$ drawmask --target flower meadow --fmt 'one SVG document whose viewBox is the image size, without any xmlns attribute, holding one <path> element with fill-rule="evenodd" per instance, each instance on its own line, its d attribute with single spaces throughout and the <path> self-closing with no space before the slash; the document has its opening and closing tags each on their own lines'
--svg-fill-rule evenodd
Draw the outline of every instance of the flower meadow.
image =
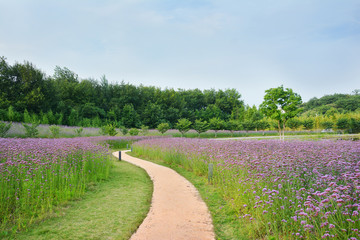
<svg viewBox="0 0 360 240">
<path fill-rule="evenodd" d="M 178 164 L 199 175 L 207 176 L 209 163 L 213 163 L 214 168 L 212 182 L 236 212 L 236 217 L 243 226 L 250 239 L 274 238 L 287 239 L 360 239 L 360 141 L 288 141 L 268 140 L 222 141 L 191 139 L 154 139 L 140 141 L 134 144 L 134 150 L 137 154 L 155 159 L 161 159 L 170 164 Z"/>
<path fill-rule="evenodd" d="M 88 183 L 99 181 L 108 177 L 111 164 L 107 147 L 103 145 L 98 144 L 94 138 L 52 139 L 20 139 L 0 138 L 0 228 L 4 231 L 10 227 L 14 230 L 26 228 L 32 222 L 53 209 L 54 206 L 64 203 L 68 200 L 80 197 L 84 192 Z"/>
</svg>

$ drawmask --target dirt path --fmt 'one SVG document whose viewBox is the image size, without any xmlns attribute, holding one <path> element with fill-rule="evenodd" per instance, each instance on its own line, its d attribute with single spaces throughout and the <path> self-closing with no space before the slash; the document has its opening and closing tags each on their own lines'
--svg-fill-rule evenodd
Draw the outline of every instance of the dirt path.
<svg viewBox="0 0 360 240">
<path fill-rule="evenodd" d="M 136 233 L 131 238 L 131 240 L 178 240 L 182 239 L 191 240 L 209 240 L 215 239 L 211 217 L 206 205 L 202 200 L 196 188 L 188 181 L 173 170 L 153 163 L 129 156 L 124 152 L 122 152 L 122 160 L 136 165 L 146 170 L 154 184 L 154 189 L 150 211 L 144 221 L 140 226 Z M 113 155 L 118 157 L 118 152 L 114 152 Z"/>
</svg>

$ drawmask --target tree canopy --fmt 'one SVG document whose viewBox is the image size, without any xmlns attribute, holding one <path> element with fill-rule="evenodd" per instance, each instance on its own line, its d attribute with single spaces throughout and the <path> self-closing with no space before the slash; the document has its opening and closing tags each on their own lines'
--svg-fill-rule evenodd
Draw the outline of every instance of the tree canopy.
<svg viewBox="0 0 360 240">
<path fill-rule="evenodd" d="M 276 88 L 271 88 L 265 91 L 264 101 L 260 106 L 261 111 L 267 116 L 277 121 L 278 123 L 278 127 L 280 136 L 283 140 L 284 135 L 284 131 L 286 122 L 290 119 L 294 117 L 302 111 L 300 105 L 302 102 L 301 96 L 296 93 L 294 93 L 292 89 L 288 88 L 284 89 L 282 85 Z"/>
</svg>

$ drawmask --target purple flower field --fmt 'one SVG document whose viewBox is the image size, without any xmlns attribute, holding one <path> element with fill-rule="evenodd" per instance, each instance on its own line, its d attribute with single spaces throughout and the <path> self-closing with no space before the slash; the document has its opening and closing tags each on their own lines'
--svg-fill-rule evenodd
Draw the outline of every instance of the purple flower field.
<svg viewBox="0 0 360 240">
<path fill-rule="evenodd" d="M 88 137 L 86 138 L 58 139 L 26 139 L 0 138 L 0 230 L 4 230 L 11 228 L 16 230 L 25 228 L 35 220 L 53 209 L 54 206 L 64 203 L 69 200 L 80 197 L 84 192 L 88 183 L 108 178 L 111 162 L 109 156 L 109 150 L 106 144 L 98 144 L 108 140 L 135 140 L 132 138 L 110 137 Z"/>
<path fill-rule="evenodd" d="M 279 141 L 275 140 L 251 141 L 223 141 L 188 139 L 155 139 L 138 141 L 134 146 L 136 152 L 154 158 L 161 158 L 170 163 L 180 164 L 186 168 L 200 175 L 207 176 L 208 164 L 213 162 L 214 168 L 213 183 L 236 211 L 236 216 L 249 232 L 249 238 L 259 239 L 268 236 L 273 236 L 283 239 L 326 239 L 330 238 L 341 239 L 360 239 L 360 146 L 360 142 L 346 141 Z"/>
</svg>

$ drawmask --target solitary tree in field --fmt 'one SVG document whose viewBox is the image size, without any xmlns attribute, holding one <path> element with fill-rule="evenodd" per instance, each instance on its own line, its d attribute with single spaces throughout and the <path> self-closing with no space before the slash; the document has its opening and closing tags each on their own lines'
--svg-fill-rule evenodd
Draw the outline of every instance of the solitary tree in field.
<svg viewBox="0 0 360 240">
<path fill-rule="evenodd" d="M 299 106 L 302 102 L 301 96 L 298 94 L 293 92 L 293 90 L 289 88 L 284 89 L 282 85 L 277 88 L 271 88 L 265 91 L 264 101 L 260 106 L 261 111 L 267 116 L 277 121 L 278 123 L 278 128 L 281 141 L 284 140 L 284 133 L 285 125 L 287 121 L 295 116 L 303 110 Z"/>
</svg>

